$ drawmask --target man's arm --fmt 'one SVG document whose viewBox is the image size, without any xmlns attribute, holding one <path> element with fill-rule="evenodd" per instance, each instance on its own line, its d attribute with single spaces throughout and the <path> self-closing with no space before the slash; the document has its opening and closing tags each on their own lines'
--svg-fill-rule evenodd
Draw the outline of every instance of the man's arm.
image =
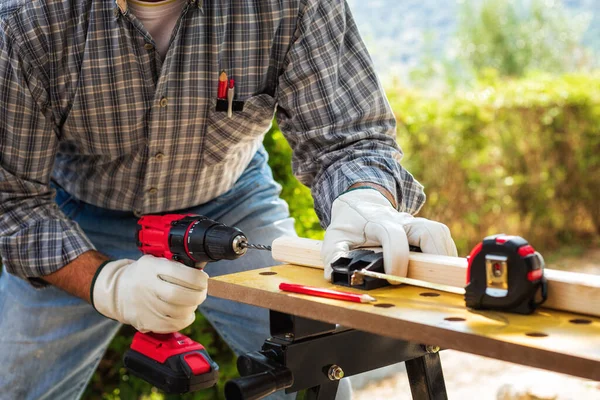
<svg viewBox="0 0 600 400">
<path fill-rule="evenodd" d="M 58 138 L 51 98 L 48 89 L 51 85 L 42 62 L 29 53 L 27 46 L 20 47 L 22 40 L 16 39 L 7 21 L 1 20 L 0 25 L 0 98 L 3 104 L 0 108 L 0 254 L 6 271 L 28 280 L 36 286 L 46 285 L 42 277 L 55 273 L 64 266 L 74 262 L 81 255 L 95 249 L 78 225 L 66 217 L 54 202 L 54 191 L 48 186 L 58 147 Z M 79 292 L 79 287 L 87 283 L 79 281 L 65 287 Z M 66 278 L 65 274 L 74 269 L 70 268 L 60 276 Z M 94 268 L 93 262 L 88 268 Z"/>
<path fill-rule="evenodd" d="M 136 261 L 125 259 L 108 262 L 105 256 L 96 251 L 79 226 L 64 215 L 54 201 L 54 191 L 48 186 L 58 146 L 58 139 L 48 88 L 50 84 L 44 81 L 44 69 L 28 57 L 26 50 L 18 48 L 20 41 L 14 39 L 4 21 L 0 20 L 0 99 L 3 103 L 0 109 L 0 255 L 7 272 L 25 279 L 37 286 L 52 284 L 89 302 L 104 316 L 132 325 L 138 330 L 165 333 L 181 330 L 193 322 L 198 305 L 206 299 L 208 276 L 203 272 L 163 258 L 145 256 Z"/>
<path fill-rule="evenodd" d="M 73 261 L 57 271 L 43 277 L 45 281 L 55 286 L 88 302 L 91 302 L 90 295 L 91 284 L 99 266 L 109 260 L 108 257 L 96 251 L 89 251 L 79 256 Z"/>
<path fill-rule="evenodd" d="M 293 148 L 293 170 L 301 182 L 310 186 L 315 203 L 315 209 L 326 232 L 322 248 L 326 279 L 330 279 L 332 262 L 353 248 L 379 246 L 383 247 L 384 267 L 388 274 L 407 275 L 409 244 L 419 246 L 425 252 L 439 254 L 456 255 L 456 249 L 447 227 L 440 223 L 411 216 L 418 212 L 425 200 L 422 186 L 399 164 L 402 154 L 396 143 L 396 121 L 345 0 L 306 0 L 300 13 L 296 33 L 283 66 L 278 95 L 278 124 Z"/>
<path fill-rule="evenodd" d="M 402 154 L 396 143 L 396 121 L 347 5 L 344 0 L 307 0 L 300 13 L 294 38 L 285 59 L 277 93 L 278 107 L 277 118 L 279 126 L 293 149 L 293 170 L 299 180 L 311 188 L 316 210 L 323 227 L 329 226 L 332 202 L 354 185 L 371 185 L 381 191 L 398 210 L 415 214 L 426 200 L 421 185 L 399 164 Z"/>
</svg>

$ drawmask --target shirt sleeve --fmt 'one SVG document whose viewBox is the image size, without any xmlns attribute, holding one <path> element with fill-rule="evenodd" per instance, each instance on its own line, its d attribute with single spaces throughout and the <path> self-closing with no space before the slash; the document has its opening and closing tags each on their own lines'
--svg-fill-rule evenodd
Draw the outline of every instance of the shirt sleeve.
<svg viewBox="0 0 600 400">
<path fill-rule="evenodd" d="M 94 248 L 77 224 L 68 219 L 59 209 L 54 202 L 55 191 L 49 187 L 49 180 L 58 146 L 58 139 L 47 90 L 48 85 L 42 70 L 28 62 L 3 21 L 0 25 L 0 121 L 0 256 L 7 272 L 29 280 L 35 286 L 45 286 L 40 277 L 52 273 L 69 263 L 83 253 Z"/>
<path fill-rule="evenodd" d="M 399 163 L 402 153 L 396 142 L 396 121 L 373 67 L 372 62 L 358 31 L 348 6 L 344 0 L 305 0 L 299 16 L 297 28 L 283 66 L 283 71 L 279 79 L 277 123 L 293 149 L 293 171 L 300 181 L 311 188 L 317 214 L 324 229 L 329 225 L 331 205 L 334 199 L 356 182 L 371 182 L 383 186 L 396 198 L 400 211 L 416 213 L 424 203 L 425 197 L 422 186 Z"/>
</svg>

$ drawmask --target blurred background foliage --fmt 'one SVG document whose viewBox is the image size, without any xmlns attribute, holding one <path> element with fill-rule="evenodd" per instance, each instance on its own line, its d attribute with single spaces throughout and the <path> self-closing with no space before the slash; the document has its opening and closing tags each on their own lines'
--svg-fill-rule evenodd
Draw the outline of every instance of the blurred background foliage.
<svg viewBox="0 0 600 400">
<path fill-rule="evenodd" d="M 406 155 L 403 164 L 424 184 L 428 199 L 421 215 L 446 223 L 452 232 L 461 254 L 465 255 L 474 244 L 486 235 L 503 232 L 524 236 L 541 250 L 550 251 L 558 245 L 576 241 L 589 241 L 600 233 L 600 113 L 600 74 L 534 75 L 512 80 L 500 79 L 493 75 L 470 90 L 458 90 L 440 97 L 429 97 L 416 90 L 398 88 L 388 91 L 390 101 L 399 121 L 398 140 Z"/>
<path fill-rule="evenodd" d="M 581 44 L 582 37 L 589 24 L 589 16 L 584 15 L 574 17 L 568 14 L 559 1 L 537 0 L 524 1 L 502 0 L 480 2 L 464 2 L 460 10 L 457 37 L 457 58 L 475 75 L 488 68 L 493 68 L 502 76 L 521 76 L 532 70 L 558 73 L 590 67 L 594 55 Z"/>
<path fill-rule="evenodd" d="M 571 244 L 586 246 L 597 245 L 600 229 L 600 76 L 594 52 L 581 46 L 580 38 L 590 20 L 573 18 L 555 1 L 482 0 L 477 2 L 463 1 L 460 10 L 460 23 L 456 33 L 454 54 L 442 56 L 426 52 L 419 67 L 411 71 L 412 84 L 396 81 L 386 82 L 387 95 L 398 120 L 398 141 L 405 154 L 403 165 L 424 184 L 428 199 L 421 216 L 441 221 L 450 227 L 461 255 L 466 255 L 471 247 L 488 234 L 503 232 L 524 236 L 540 250 L 550 252 Z M 236 375 L 235 356 L 199 314 L 196 322 L 184 332 L 205 345 L 221 369 L 221 384 L 212 390 L 181 396 L 166 396 L 142 381 L 127 374 L 119 360 L 131 341 L 132 329 L 125 326 L 112 343 L 84 396 L 91 399 L 222 399 L 224 381 Z M 291 150 L 276 125 L 264 138 L 274 175 L 283 187 L 282 197 L 288 201 L 300 237 L 322 238 L 323 233 L 313 209 L 309 189 L 301 185 L 291 174 Z"/>
<path fill-rule="evenodd" d="M 573 72 L 590 72 L 600 67 L 598 53 L 584 45 L 584 34 L 589 31 L 593 15 L 584 13 L 572 15 L 558 0 L 459 0 L 456 31 L 442 53 L 435 45 L 438 38 L 436 31 L 428 31 L 425 35 L 423 55 L 419 66 L 410 70 L 407 86 L 415 86 L 422 89 L 433 88 L 439 90 L 476 85 L 481 77 L 492 73 L 504 78 L 521 77 L 533 72 L 559 74 Z M 600 46 L 600 36 L 594 43 Z"/>
</svg>

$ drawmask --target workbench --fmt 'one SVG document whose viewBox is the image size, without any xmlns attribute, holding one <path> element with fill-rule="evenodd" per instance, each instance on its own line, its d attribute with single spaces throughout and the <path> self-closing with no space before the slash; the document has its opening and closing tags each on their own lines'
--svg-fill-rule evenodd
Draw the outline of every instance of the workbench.
<svg viewBox="0 0 600 400">
<path fill-rule="evenodd" d="M 600 381 L 600 318 L 541 308 L 532 315 L 521 315 L 498 312 L 482 312 L 466 309 L 463 296 L 405 285 L 385 287 L 367 292 L 378 300 L 373 303 L 355 303 L 291 293 L 283 292 L 278 289 L 280 283 L 285 282 L 364 293 L 355 289 L 337 287 L 324 280 L 322 270 L 293 265 L 282 265 L 267 268 L 210 278 L 209 295 L 262 307 L 280 313 L 344 326 L 358 331 L 423 345 L 423 349 L 451 349 L 594 380 Z M 440 394 L 417 396 L 413 390 L 413 397 L 440 398 Z"/>
</svg>

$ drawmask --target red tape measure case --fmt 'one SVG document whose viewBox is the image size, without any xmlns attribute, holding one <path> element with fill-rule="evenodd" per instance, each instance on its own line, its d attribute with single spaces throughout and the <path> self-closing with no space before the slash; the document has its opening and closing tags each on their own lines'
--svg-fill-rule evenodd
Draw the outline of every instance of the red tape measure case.
<svg viewBox="0 0 600 400">
<path fill-rule="evenodd" d="M 490 309 L 525 314 L 530 314 L 547 299 L 547 281 L 543 275 L 544 261 L 541 255 L 524 239 L 518 236 L 496 235 L 487 237 L 478 245 L 472 251 L 468 261 L 467 280 L 465 298 L 466 306 L 475 309 Z M 539 300 L 535 300 L 539 291 Z"/>
</svg>

